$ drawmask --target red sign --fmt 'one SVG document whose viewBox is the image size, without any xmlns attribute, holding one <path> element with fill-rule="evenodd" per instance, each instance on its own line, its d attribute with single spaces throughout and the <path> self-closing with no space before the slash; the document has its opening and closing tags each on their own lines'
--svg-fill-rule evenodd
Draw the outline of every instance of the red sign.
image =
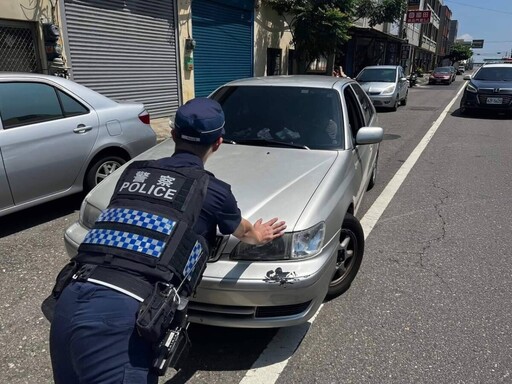
<svg viewBox="0 0 512 384">
<path fill-rule="evenodd" d="M 411 10 L 407 11 L 407 23 L 430 23 L 431 21 L 431 10 Z"/>
</svg>

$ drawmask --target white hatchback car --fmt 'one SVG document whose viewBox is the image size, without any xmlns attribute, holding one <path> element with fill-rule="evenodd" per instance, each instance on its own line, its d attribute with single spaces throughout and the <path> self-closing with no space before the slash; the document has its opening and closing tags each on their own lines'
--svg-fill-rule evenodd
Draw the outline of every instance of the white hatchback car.
<svg viewBox="0 0 512 384">
<path fill-rule="evenodd" d="M 286 221 L 288 230 L 283 237 L 263 246 L 252 246 L 238 241 L 235 237 L 219 235 L 202 280 L 189 307 L 190 321 L 212 325 L 240 327 L 278 327 L 295 325 L 306 321 L 313 316 L 326 296 L 337 296 L 349 288 L 359 269 L 364 251 L 364 234 L 356 215 L 366 190 L 375 183 L 379 143 L 383 137 L 383 129 L 377 126 L 377 115 L 371 101 L 356 81 L 326 76 L 273 76 L 234 81 L 221 87 L 210 96 L 222 105 L 226 118 L 224 143 L 206 164 L 206 168 L 231 185 L 243 215 L 252 222 L 260 218 L 278 217 Z M 87 195 L 82 205 L 79 221 L 68 228 L 65 234 L 65 245 L 70 256 L 75 255 L 78 247 L 102 210 L 107 206 L 121 171 L 117 172 Z M 167 140 L 141 155 L 138 159 L 153 159 L 173 154 L 173 140 Z"/>
<path fill-rule="evenodd" d="M 391 109 L 395 112 L 400 104 L 406 106 L 407 102 L 409 84 L 402 67 L 394 65 L 379 65 L 377 66 L 368 66 L 362 69 L 356 79 L 367 93 L 375 106 L 374 107 Z"/>
</svg>

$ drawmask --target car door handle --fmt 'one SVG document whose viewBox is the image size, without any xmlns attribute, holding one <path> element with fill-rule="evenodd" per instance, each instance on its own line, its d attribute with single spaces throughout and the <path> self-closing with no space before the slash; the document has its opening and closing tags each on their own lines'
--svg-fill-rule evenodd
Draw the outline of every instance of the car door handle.
<svg viewBox="0 0 512 384">
<path fill-rule="evenodd" d="M 73 131 L 74 133 L 81 134 L 89 131 L 92 130 L 92 126 L 87 126 L 83 124 L 79 124 Z"/>
</svg>

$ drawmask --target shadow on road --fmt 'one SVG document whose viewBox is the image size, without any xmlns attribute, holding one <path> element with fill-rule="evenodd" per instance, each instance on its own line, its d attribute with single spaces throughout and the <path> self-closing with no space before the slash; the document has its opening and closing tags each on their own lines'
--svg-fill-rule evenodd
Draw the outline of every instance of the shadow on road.
<svg viewBox="0 0 512 384">
<path fill-rule="evenodd" d="M 475 111 L 469 112 L 462 114 L 460 108 L 458 108 L 451 113 L 451 116 L 463 118 L 476 119 L 499 120 L 509 120 L 512 116 L 512 112 L 503 112 L 479 110 Z"/>
<path fill-rule="evenodd" d="M 69 196 L 17 212 L 1 217 L 0 218 L 0 238 L 16 233 L 70 214 L 80 209 L 80 205 L 85 195 L 84 193 L 80 193 Z"/>
<path fill-rule="evenodd" d="M 241 329 L 207 326 L 195 324 L 191 324 L 189 328 L 189 333 L 192 343 L 192 347 L 181 368 L 174 376 L 165 382 L 165 384 L 181 384 L 185 383 L 198 371 L 242 371 L 249 370 L 279 329 Z"/>
</svg>

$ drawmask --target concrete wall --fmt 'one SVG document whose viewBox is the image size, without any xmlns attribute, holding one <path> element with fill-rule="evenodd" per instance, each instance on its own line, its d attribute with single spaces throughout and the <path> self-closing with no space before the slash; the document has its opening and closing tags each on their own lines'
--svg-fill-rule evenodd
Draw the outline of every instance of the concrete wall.
<svg viewBox="0 0 512 384">
<path fill-rule="evenodd" d="M 281 74 L 288 74 L 288 65 L 289 49 L 293 49 L 292 41 L 292 36 L 284 19 L 269 7 L 263 3 L 255 10 L 254 20 L 254 76 L 265 76 L 267 67 L 267 48 L 280 48 L 282 51 Z"/>
</svg>

